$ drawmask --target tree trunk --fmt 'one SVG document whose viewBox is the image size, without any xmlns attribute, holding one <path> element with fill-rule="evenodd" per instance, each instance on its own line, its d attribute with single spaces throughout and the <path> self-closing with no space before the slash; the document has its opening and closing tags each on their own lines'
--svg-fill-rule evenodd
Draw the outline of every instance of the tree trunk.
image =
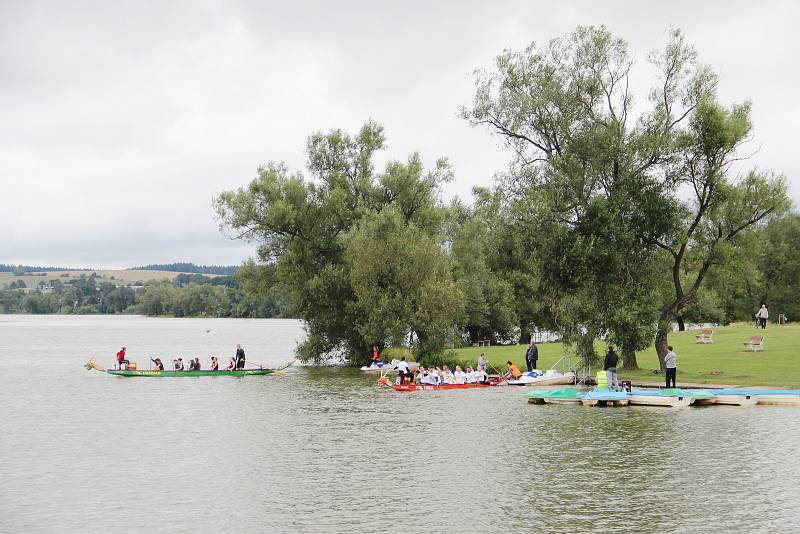
<svg viewBox="0 0 800 534">
<path fill-rule="evenodd" d="M 695 302 L 695 296 L 694 291 L 679 297 L 670 305 L 664 308 L 661 315 L 655 340 L 655 346 L 658 357 L 661 371 L 665 370 L 665 366 L 664 359 L 668 351 L 668 334 L 672 331 L 673 322 L 678 316 L 681 310 Z"/>
<path fill-rule="evenodd" d="M 661 322 L 659 325 L 655 340 L 655 346 L 657 354 L 659 360 L 660 370 L 664 371 L 665 367 L 664 359 L 668 351 L 668 335 L 670 328 L 670 323 Z"/>
<path fill-rule="evenodd" d="M 682 332 L 686 330 L 685 323 L 684 319 L 683 319 L 682 315 L 678 315 L 675 319 L 678 325 L 678 330 Z"/>
<path fill-rule="evenodd" d="M 638 369 L 638 365 L 635 351 L 625 346 L 621 347 L 622 353 L 623 365 L 623 369 L 633 370 Z"/>
</svg>

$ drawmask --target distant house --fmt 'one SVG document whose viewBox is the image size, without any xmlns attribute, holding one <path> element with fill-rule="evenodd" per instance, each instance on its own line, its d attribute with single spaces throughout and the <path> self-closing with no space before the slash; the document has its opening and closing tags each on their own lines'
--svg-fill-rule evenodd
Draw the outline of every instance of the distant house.
<svg viewBox="0 0 800 534">
<path fill-rule="evenodd" d="M 54 289 L 55 289 L 52 284 L 48 282 L 48 283 L 39 286 L 39 291 L 43 294 L 49 294 L 53 293 Z"/>
<path fill-rule="evenodd" d="M 18 290 L 24 294 L 28 294 L 37 292 L 38 290 L 38 288 L 32 288 L 24 287 L 22 288 L 17 288 Z"/>
<path fill-rule="evenodd" d="M 136 292 L 144 289 L 146 287 L 142 285 L 132 285 L 127 287 Z"/>
</svg>

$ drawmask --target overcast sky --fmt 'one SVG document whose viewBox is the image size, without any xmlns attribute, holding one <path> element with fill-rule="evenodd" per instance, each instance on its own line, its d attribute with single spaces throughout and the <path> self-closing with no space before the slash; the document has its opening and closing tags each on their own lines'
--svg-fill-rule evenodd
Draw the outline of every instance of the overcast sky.
<svg viewBox="0 0 800 534">
<path fill-rule="evenodd" d="M 304 139 L 312 132 L 337 128 L 354 131 L 370 116 L 385 126 L 389 147 L 383 159 L 403 159 L 417 149 L 430 166 L 438 156 L 449 156 L 457 175 L 445 195 L 469 199 L 472 186 L 492 184 L 492 175 L 506 166 L 509 156 L 486 131 L 472 129 L 456 116 L 457 107 L 470 101 L 473 89 L 472 70 L 488 66 L 504 48 L 521 48 L 533 41 L 543 43 L 580 25 L 603 24 L 628 41 L 636 61 L 635 92 L 641 104 L 654 73 L 646 62 L 647 51 L 663 46 L 669 26 L 679 27 L 720 75 L 720 96 L 724 103 L 752 99 L 755 130 L 751 165 L 786 173 L 796 203 L 800 198 L 800 169 L 794 144 L 800 128 L 798 6 L 793 2 L 497 2 L 265 2 L 106 2 L 48 2 L 0 0 L 0 262 L 108 268 L 177 261 L 236 265 L 252 254 L 255 246 L 229 240 L 218 231 L 211 203 L 217 192 L 247 184 L 263 162 L 283 159 L 293 170 L 305 168 Z"/>
</svg>

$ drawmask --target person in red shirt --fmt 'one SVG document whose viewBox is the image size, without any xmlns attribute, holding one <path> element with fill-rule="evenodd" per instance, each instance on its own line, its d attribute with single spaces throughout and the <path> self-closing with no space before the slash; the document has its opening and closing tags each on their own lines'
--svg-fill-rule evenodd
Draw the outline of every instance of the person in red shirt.
<svg viewBox="0 0 800 534">
<path fill-rule="evenodd" d="M 117 356 L 118 368 L 122 370 L 122 365 L 124 362 L 127 366 L 128 362 L 126 358 L 126 347 L 122 346 L 121 350 L 118 352 L 116 356 Z"/>
</svg>

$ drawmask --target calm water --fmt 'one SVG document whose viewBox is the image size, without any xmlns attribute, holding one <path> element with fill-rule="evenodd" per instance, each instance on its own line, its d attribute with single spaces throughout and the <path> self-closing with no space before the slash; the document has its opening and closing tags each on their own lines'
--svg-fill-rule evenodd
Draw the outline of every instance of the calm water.
<svg viewBox="0 0 800 534">
<path fill-rule="evenodd" d="M 297 320 L 151 319 L 136 317 L 0 316 L 0 532 L 595 532 L 610 531 L 665 532 L 797 532 L 800 516 L 799 409 L 781 407 L 668 409 L 602 409 L 527 405 L 520 389 L 508 387 L 464 391 L 401 393 L 377 389 L 374 378 L 351 370 L 299 368 L 284 377 L 131 379 L 108 376 L 82 368 L 89 355 L 108 365 L 123 343 L 134 361 L 148 355 L 232 355 L 235 343 L 242 343 L 250 360 L 274 366 L 287 361 L 304 330 Z"/>
</svg>

